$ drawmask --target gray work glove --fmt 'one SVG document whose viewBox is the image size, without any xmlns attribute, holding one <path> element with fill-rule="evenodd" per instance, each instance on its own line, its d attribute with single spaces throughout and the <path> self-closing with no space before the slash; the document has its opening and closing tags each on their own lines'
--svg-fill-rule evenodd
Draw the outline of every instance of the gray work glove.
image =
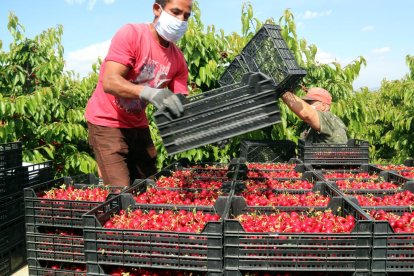
<svg viewBox="0 0 414 276">
<path fill-rule="evenodd" d="M 145 86 L 140 94 L 140 98 L 149 102 L 155 106 L 159 110 L 166 110 L 174 117 L 180 117 L 184 110 L 182 103 L 176 95 L 168 89 L 161 89 L 153 88 Z"/>
</svg>

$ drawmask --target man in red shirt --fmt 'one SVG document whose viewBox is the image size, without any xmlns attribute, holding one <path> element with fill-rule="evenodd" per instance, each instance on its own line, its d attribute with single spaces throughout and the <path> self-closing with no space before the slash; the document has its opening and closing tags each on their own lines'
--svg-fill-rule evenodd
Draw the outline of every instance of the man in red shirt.
<svg viewBox="0 0 414 276">
<path fill-rule="evenodd" d="M 187 82 L 188 78 L 188 67 L 182 53 L 174 43 L 183 36 L 187 28 L 187 22 L 192 10 L 192 0 L 156 0 L 153 6 L 154 19 L 153 23 L 137 24 L 127 24 L 120 28 L 112 39 L 108 53 L 101 67 L 98 84 L 87 105 L 85 115 L 88 123 L 89 135 L 89 142 L 93 149 L 104 183 L 115 186 L 128 186 L 137 178 L 145 178 L 156 173 L 156 150 L 152 141 L 145 112 L 147 103 L 151 103 L 158 109 L 166 110 L 174 117 L 180 117 L 183 111 L 183 107 L 176 93 L 188 94 Z"/>
</svg>

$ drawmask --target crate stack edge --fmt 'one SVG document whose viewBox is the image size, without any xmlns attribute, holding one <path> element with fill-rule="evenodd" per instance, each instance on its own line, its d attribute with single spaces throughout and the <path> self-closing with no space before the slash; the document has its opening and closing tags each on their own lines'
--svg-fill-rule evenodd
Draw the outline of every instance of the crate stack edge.
<svg viewBox="0 0 414 276">
<path fill-rule="evenodd" d="M 36 164 L 27 164 L 23 162 L 23 145 L 21 141 L 0 144 L 0 275 L 9 275 L 15 272 L 27 263 L 26 256 L 25 224 L 24 215 L 25 215 L 23 189 L 30 186 L 47 180 L 52 178 L 52 165 L 50 161 Z"/>
<path fill-rule="evenodd" d="M 82 215 L 103 202 L 42 198 L 45 192 L 54 189 L 71 186 L 78 189 L 94 186 L 99 186 L 100 182 L 99 178 L 92 174 L 85 174 L 71 177 L 63 177 L 38 184 L 24 189 L 27 256 L 29 275 L 43 275 L 49 273 L 61 273 L 67 275 L 86 275 L 86 268 L 85 264 Z"/>
</svg>

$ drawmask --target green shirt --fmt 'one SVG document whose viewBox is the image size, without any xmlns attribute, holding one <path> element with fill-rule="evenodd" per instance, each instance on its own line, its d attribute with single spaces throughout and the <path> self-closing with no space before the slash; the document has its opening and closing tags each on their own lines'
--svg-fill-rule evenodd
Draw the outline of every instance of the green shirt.
<svg viewBox="0 0 414 276">
<path fill-rule="evenodd" d="M 335 115 L 329 111 L 325 112 L 317 111 L 319 117 L 320 123 L 320 130 L 319 132 L 311 128 L 301 134 L 301 138 L 307 142 L 314 143 L 337 144 L 346 144 L 348 140 L 346 132 L 347 129 L 344 123 Z"/>
</svg>

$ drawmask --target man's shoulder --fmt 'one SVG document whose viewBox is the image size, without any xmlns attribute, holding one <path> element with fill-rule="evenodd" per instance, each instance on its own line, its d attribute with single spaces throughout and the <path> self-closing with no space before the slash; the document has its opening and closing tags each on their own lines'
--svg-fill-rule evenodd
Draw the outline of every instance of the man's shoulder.
<svg viewBox="0 0 414 276">
<path fill-rule="evenodd" d="M 137 35 L 139 34 L 143 34 L 149 30 L 148 24 L 144 23 L 127 23 L 125 24 L 119 28 L 118 32 L 125 33 L 133 34 Z"/>
</svg>

